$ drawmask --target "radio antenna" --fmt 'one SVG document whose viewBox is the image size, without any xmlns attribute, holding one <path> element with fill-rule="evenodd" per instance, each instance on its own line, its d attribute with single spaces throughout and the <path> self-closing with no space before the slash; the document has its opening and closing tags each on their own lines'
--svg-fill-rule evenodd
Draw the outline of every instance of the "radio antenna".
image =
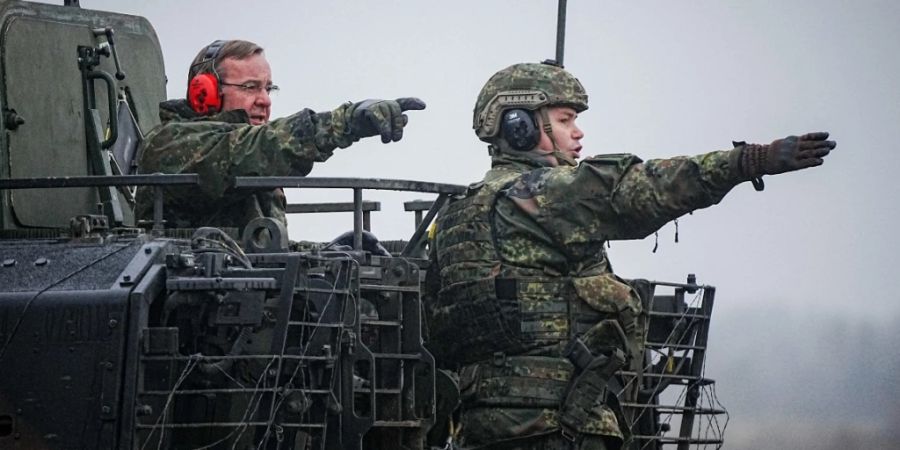
<svg viewBox="0 0 900 450">
<path fill-rule="evenodd" d="M 560 68 L 564 66 L 565 29 L 567 0 L 559 0 L 558 3 L 557 29 L 556 42 L 556 61 Z"/>
</svg>

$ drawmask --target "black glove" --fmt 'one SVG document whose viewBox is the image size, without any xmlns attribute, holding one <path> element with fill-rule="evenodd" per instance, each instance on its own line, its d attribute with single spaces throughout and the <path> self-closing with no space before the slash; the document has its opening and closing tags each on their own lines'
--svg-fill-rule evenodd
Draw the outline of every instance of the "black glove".
<svg viewBox="0 0 900 450">
<path fill-rule="evenodd" d="M 740 157 L 740 173 L 749 179 L 753 179 L 768 174 L 777 174 L 821 165 L 825 156 L 837 145 L 835 141 L 826 140 L 830 134 L 826 132 L 816 132 L 798 136 L 789 136 L 785 138 L 776 140 L 767 145 L 751 144 L 743 145 Z"/>
<path fill-rule="evenodd" d="M 358 138 L 369 137 L 380 133 L 383 144 L 402 139 L 403 129 L 409 120 L 403 112 L 409 110 L 423 110 L 426 105 L 422 100 L 412 97 L 394 100 L 369 99 L 352 105 L 349 115 L 349 129 L 351 134 Z"/>
</svg>

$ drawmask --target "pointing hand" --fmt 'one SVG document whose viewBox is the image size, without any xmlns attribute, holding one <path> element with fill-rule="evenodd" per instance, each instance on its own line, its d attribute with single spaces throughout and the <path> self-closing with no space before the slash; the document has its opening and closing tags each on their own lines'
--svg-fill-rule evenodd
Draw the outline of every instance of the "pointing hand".
<svg viewBox="0 0 900 450">
<path fill-rule="evenodd" d="M 753 178 L 768 174 L 776 174 L 818 166 L 823 164 L 823 158 L 829 154 L 836 146 L 836 141 L 826 139 L 830 135 L 826 132 L 815 132 L 799 136 L 789 136 L 785 138 L 776 140 L 767 145 L 749 144 L 743 146 L 740 158 L 740 169 L 742 174 L 748 178 Z"/>
<path fill-rule="evenodd" d="M 410 97 L 393 100 L 369 99 L 352 105 L 349 117 L 349 124 L 350 132 L 359 138 L 373 136 L 380 133 L 382 143 L 401 140 L 403 133 L 403 129 L 408 122 L 408 118 L 404 111 L 425 109 L 426 104 L 421 100 L 414 97 Z"/>
</svg>

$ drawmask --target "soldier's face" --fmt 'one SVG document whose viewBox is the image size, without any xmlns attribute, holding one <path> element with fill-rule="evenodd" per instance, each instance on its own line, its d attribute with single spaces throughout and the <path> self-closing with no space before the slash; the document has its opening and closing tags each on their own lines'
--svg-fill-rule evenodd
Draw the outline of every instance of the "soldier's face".
<svg viewBox="0 0 900 450">
<path fill-rule="evenodd" d="M 572 159 L 579 159 L 582 148 L 580 141 L 585 135 L 575 123 L 578 116 L 577 112 L 573 108 L 567 107 L 548 107 L 547 113 L 553 132 L 553 136 L 560 151 L 565 155 Z M 542 130 L 538 148 L 546 152 L 551 152 L 554 150 L 552 141 Z M 558 165 L 558 162 L 554 156 L 548 162 L 553 166 Z M 542 123 L 541 114 L 536 114 L 539 123 Z"/>
<path fill-rule="evenodd" d="M 218 70 L 222 84 L 223 106 L 223 111 L 243 109 L 249 114 L 251 125 L 260 125 L 268 122 L 271 110 L 271 101 L 267 88 L 272 85 L 271 69 L 263 54 L 257 54 L 243 59 L 227 58 L 220 62 Z"/>
</svg>

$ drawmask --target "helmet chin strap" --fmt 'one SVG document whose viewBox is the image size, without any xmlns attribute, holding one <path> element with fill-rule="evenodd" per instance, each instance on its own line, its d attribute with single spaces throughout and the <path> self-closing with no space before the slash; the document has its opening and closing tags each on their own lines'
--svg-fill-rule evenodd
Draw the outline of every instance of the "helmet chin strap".
<svg viewBox="0 0 900 450">
<path fill-rule="evenodd" d="M 562 152 L 558 147 L 552 131 L 552 127 L 546 108 L 540 108 L 539 111 L 542 123 L 542 130 L 547 135 L 551 142 L 554 150 L 550 152 L 536 148 L 537 151 L 547 154 L 552 155 L 557 159 L 559 163 L 571 166 L 577 166 L 577 162 L 572 158 Z"/>
</svg>

